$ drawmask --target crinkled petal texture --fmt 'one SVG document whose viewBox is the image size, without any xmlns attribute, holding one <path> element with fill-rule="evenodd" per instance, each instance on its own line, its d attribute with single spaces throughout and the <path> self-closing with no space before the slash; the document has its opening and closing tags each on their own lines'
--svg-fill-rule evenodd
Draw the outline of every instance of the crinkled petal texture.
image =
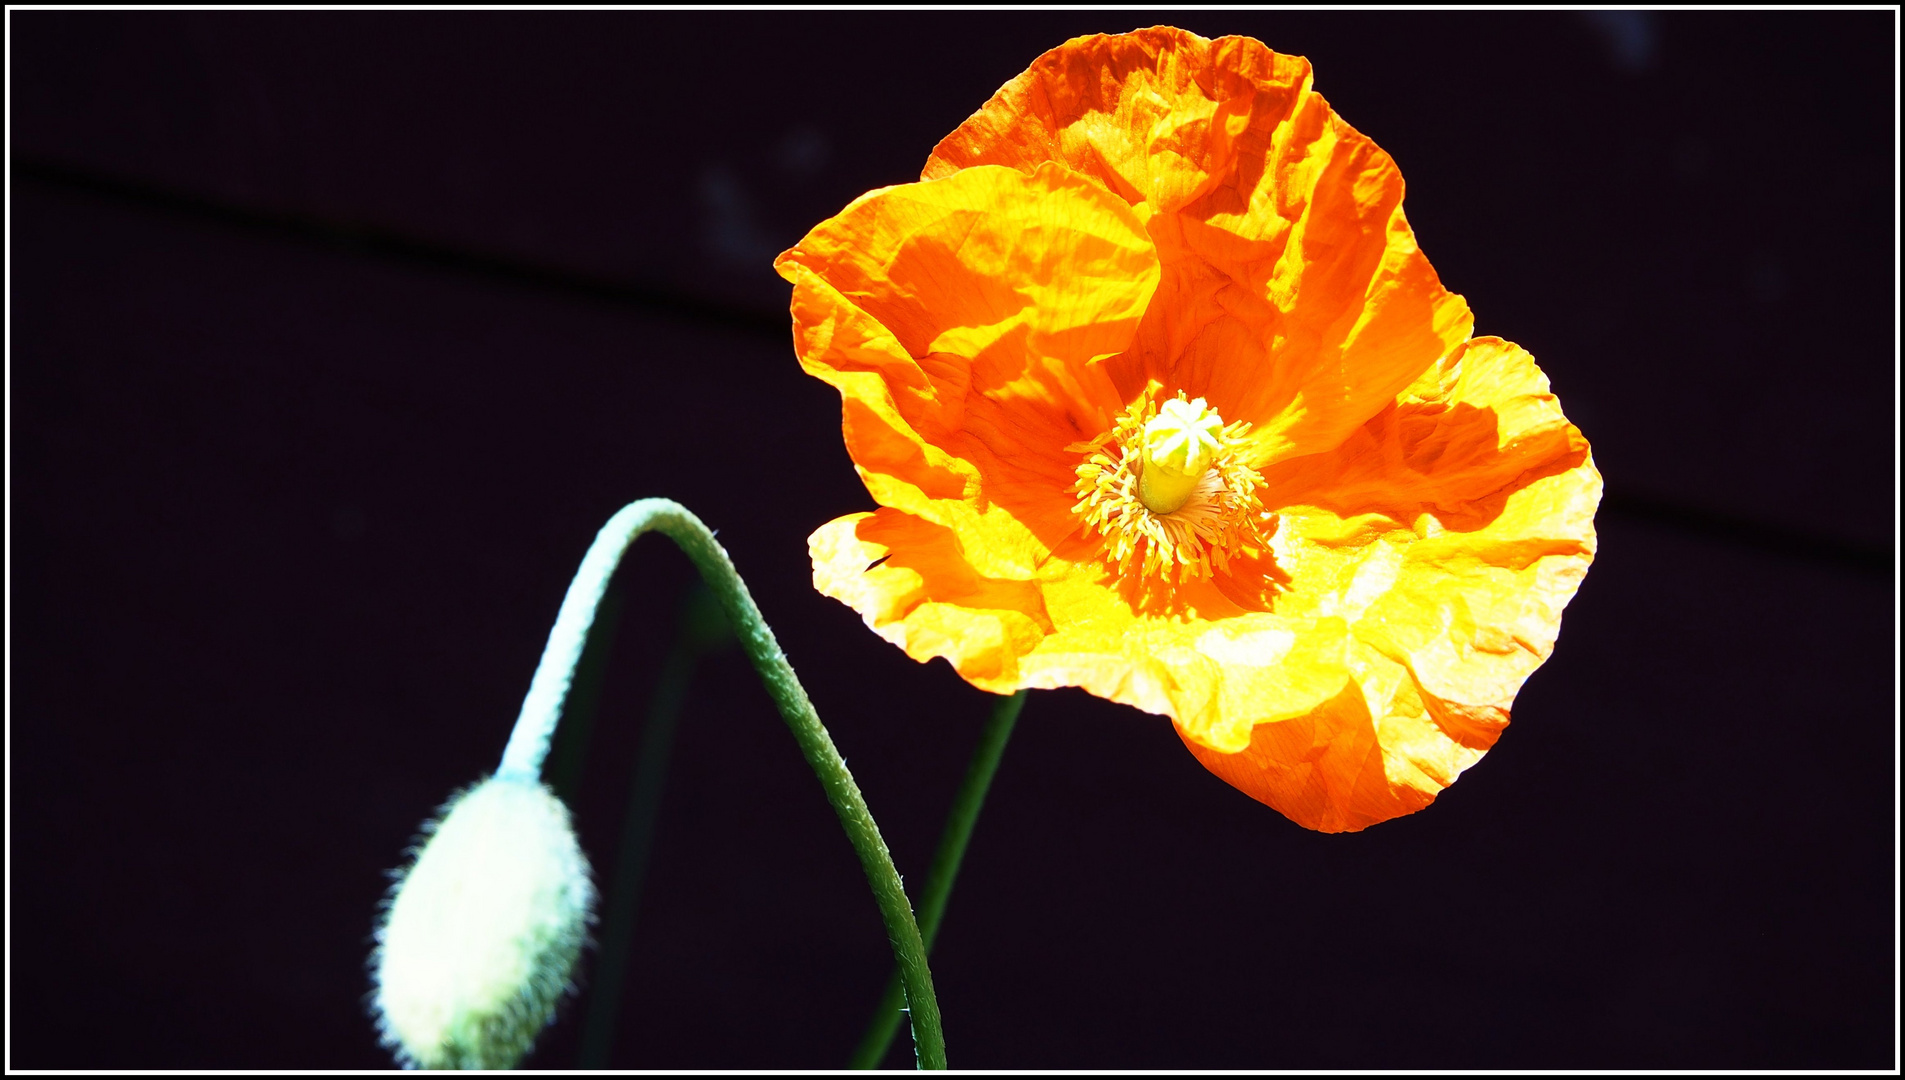
<svg viewBox="0 0 1905 1080">
<path fill-rule="evenodd" d="M 1299 719 L 1253 726 L 1247 744 L 1219 743 L 1180 719 L 1179 730 L 1198 759 L 1227 781 L 1311 828 L 1351 831 L 1423 807 L 1495 743 L 1522 682 L 1551 654 L 1562 614 L 1592 560 L 1601 483 L 1584 438 L 1565 418 L 1531 356 L 1501 339 L 1479 337 L 1440 361 L 1337 448 L 1266 468 L 1266 499 L 1282 516 L 1276 559 L 1295 586 L 1278 598 L 1276 616 L 1342 628 L 1346 681 Z"/>
<path fill-rule="evenodd" d="M 813 231 L 776 263 L 792 284 L 796 343 L 804 368 L 841 390 L 846 445 L 879 510 L 835 519 L 810 538 L 816 584 L 917 660 L 944 656 L 970 683 L 995 692 L 1068 685 L 1171 718 L 1194 755 L 1220 777 L 1311 829 L 1349 831 L 1421 808 L 1493 745 L 1522 682 L 1551 652 L 1563 608 L 1592 560 L 1599 475 L 1530 356 L 1498 338 L 1471 339 L 1467 305 L 1440 285 L 1401 213 L 1402 181 L 1392 161 L 1310 91 L 1308 64 L 1251 41 L 1158 29 L 1075 40 L 1047 54 L 938 146 L 920 182 L 871 192 Z M 1074 512 L 1080 452 L 1150 387 L 1207 399 L 1226 421 L 1249 421 L 1247 454 L 1276 523 L 1268 552 L 1238 557 L 1208 580 L 1140 581 L 1117 569 Z"/>
<path fill-rule="evenodd" d="M 972 563 L 989 577 L 1024 578 L 1033 574 L 1051 546 L 1075 528 L 1068 494 L 1077 458 L 1063 448 L 1101 433 L 1124 405 L 1102 361 L 1129 348 L 1158 284 L 1157 255 L 1130 206 L 1062 165 L 1046 164 L 1028 172 L 996 166 L 965 170 L 943 180 L 896 186 L 869 193 L 814 230 L 775 264 L 795 286 L 792 303 L 798 352 L 805 369 L 842 391 L 846 446 L 875 500 L 961 534 Z"/>
<path fill-rule="evenodd" d="M 1032 169 L 1047 161 L 1063 163 L 1134 205 L 1160 253 L 1165 276 L 1136 346 L 1110 367 L 1127 402 L 1155 377 L 1168 388 L 1223 403 L 1225 419 L 1253 422 L 1264 462 L 1333 447 L 1437 358 L 1468 337 L 1472 319 L 1464 300 L 1442 288 L 1402 213 L 1403 178 L 1390 156 L 1336 115 L 1311 85 L 1310 65 L 1241 36 L 1209 41 L 1173 28 L 1157 27 L 1128 34 L 1079 38 L 1042 56 L 936 147 L 922 175 L 936 179 L 982 164 Z"/>
</svg>

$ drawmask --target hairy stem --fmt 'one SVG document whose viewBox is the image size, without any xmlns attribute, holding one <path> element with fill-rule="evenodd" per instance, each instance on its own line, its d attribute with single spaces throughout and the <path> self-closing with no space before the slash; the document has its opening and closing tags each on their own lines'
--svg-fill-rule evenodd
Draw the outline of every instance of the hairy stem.
<svg viewBox="0 0 1905 1080">
<path fill-rule="evenodd" d="M 589 631 L 587 641 L 578 661 L 573 684 L 562 707 L 562 715 L 542 770 L 543 780 L 565 804 L 576 806 L 588 751 L 592 739 L 601 691 L 623 605 L 620 592 L 610 591 L 605 593 Z"/>
<path fill-rule="evenodd" d="M 991 782 L 1029 691 L 1021 691 L 997 703 L 986 725 L 950 811 L 921 896 L 919 922 L 926 947 L 930 952 L 942 921 L 952 887 Z M 893 972 L 874 1017 L 849 1065 L 856 1069 L 876 1069 L 884 1059 L 899 1026 L 905 1001 L 902 971 Z"/>
<path fill-rule="evenodd" d="M 885 923 L 889 940 L 901 971 L 920 1068 L 946 1068 L 943 1034 L 922 938 L 894 863 L 861 793 L 745 585 L 711 531 L 689 511 L 669 499 L 643 499 L 622 508 L 598 533 L 567 592 L 497 773 L 532 779 L 538 777 L 597 608 L 622 556 L 637 537 L 652 529 L 668 536 L 687 555 L 722 606 L 738 638 L 823 787 L 860 860 Z"/>
</svg>

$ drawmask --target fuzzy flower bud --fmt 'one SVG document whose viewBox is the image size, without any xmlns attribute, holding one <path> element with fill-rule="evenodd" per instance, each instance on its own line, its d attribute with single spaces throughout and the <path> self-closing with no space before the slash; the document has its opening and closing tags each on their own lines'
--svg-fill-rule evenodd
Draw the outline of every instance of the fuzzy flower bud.
<svg viewBox="0 0 1905 1080">
<path fill-rule="evenodd" d="M 559 998 L 571 987 L 571 974 L 585 938 L 594 896 L 588 867 L 563 804 L 542 784 L 519 777 L 492 777 L 450 800 L 395 889 L 377 933 L 374 1006 L 383 1040 L 407 1067 L 507 1069 L 518 1063 L 553 1015 Z"/>
</svg>

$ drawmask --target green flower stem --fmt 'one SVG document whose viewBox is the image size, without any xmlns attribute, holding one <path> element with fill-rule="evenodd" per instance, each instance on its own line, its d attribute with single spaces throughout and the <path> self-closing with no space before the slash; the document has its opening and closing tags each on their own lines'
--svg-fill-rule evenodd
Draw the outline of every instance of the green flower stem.
<svg viewBox="0 0 1905 1080">
<path fill-rule="evenodd" d="M 859 857 L 880 910 L 903 977 L 919 1067 L 945 1069 L 946 1063 L 940 1016 L 926 960 L 926 950 L 895 865 L 859 789 L 744 584 L 710 530 L 689 511 L 668 499 L 642 499 L 623 508 L 599 531 L 568 590 L 498 770 L 498 776 L 538 777 L 598 605 L 623 554 L 638 536 L 653 529 L 664 533 L 682 549 L 718 598 L 741 643 L 823 787 Z"/>
<path fill-rule="evenodd" d="M 998 703 L 982 733 L 961 786 L 955 797 L 921 897 L 918 921 L 929 953 L 936 938 L 955 879 L 992 780 L 1029 691 L 1022 690 Z M 877 1069 L 886 1055 L 900 1022 L 905 1001 L 901 970 L 893 973 L 873 1020 L 850 1061 L 853 1069 Z"/>
<path fill-rule="evenodd" d="M 573 684 L 563 704 L 562 715 L 542 770 L 543 780 L 563 803 L 573 806 L 578 799 L 588 748 L 592 740 L 600 694 L 623 605 L 622 593 L 611 590 L 604 595 L 588 633 L 588 639 L 577 663 Z"/>
</svg>

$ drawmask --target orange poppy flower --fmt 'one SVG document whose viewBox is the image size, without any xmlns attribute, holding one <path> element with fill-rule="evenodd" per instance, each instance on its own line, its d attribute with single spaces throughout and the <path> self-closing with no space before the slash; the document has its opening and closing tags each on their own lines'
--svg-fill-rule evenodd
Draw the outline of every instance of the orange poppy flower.
<svg viewBox="0 0 1905 1080">
<path fill-rule="evenodd" d="M 944 656 L 967 681 L 994 693 L 1069 685 L 1170 718 L 1195 757 L 1221 778 L 1312 830 L 1349 831 L 1422 808 L 1495 743 L 1519 686 L 1551 652 L 1561 616 L 1593 556 L 1601 479 L 1528 353 L 1497 338 L 1473 338 L 1466 302 L 1443 288 L 1402 215 L 1403 181 L 1393 161 L 1312 92 L 1309 64 L 1241 36 L 1212 40 L 1161 27 L 1070 41 L 1044 55 L 935 148 L 918 182 L 869 191 L 781 256 L 802 367 L 841 391 L 845 443 L 878 509 L 835 519 L 810 537 L 816 584 L 917 660 Z"/>
</svg>

